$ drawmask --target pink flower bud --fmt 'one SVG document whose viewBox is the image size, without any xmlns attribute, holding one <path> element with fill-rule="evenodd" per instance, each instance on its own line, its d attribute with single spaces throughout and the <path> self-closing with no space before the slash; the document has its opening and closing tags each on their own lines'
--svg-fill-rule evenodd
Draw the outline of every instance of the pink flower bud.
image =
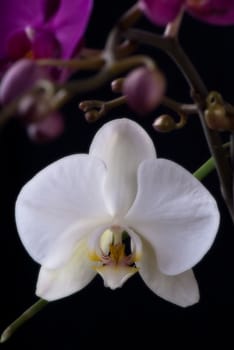
<svg viewBox="0 0 234 350">
<path fill-rule="evenodd" d="M 62 116 L 58 113 L 54 113 L 50 115 L 47 118 L 35 123 L 28 124 L 27 127 L 27 131 L 29 138 L 35 142 L 40 143 L 51 141 L 57 138 L 63 133 L 64 129 L 64 121 Z"/>
<path fill-rule="evenodd" d="M 39 79 L 45 78 L 45 74 L 44 70 L 31 60 L 27 59 L 23 59 L 18 61 L 10 67 L 4 75 L 1 82 L 0 87 L 0 104 L 6 104 L 10 102 L 16 98 L 20 96 L 32 88 Z"/>
<path fill-rule="evenodd" d="M 127 99 L 128 104 L 134 111 L 140 115 L 144 115 L 149 113 L 159 105 L 164 95 L 166 86 L 166 82 L 163 74 L 159 71 L 151 70 L 145 67 L 141 67 L 134 70 L 128 74 L 124 82 L 123 87 L 123 92 Z"/>
</svg>

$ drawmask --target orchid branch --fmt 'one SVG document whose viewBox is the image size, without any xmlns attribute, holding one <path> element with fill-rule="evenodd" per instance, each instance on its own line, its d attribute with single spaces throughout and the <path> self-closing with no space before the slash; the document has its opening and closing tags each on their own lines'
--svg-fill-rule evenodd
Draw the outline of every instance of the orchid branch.
<svg viewBox="0 0 234 350">
<path fill-rule="evenodd" d="M 141 18 L 142 14 L 142 13 L 138 5 L 139 4 L 135 4 L 125 13 L 122 16 L 119 20 L 117 24 L 110 32 L 107 38 L 105 48 L 104 50 L 106 59 L 109 63 L 120 57 L 119 56 L 118 47 L 120 42 L 123 37 L 123 31 L 126 30 L 131 27 Z M 127 45 L 133 45 L 134 48 L 136 40 L 132 41 Z"/>
<path fill-rule="evenodd" d="M 89 70 L 87 71 L 94 70 L 98 70 L 103 67 L 103 66 L 105 62 L 104 58 L 102 56 L 98 55 L 97 57 L 93 57 L 88 59 L 72 59 L 68 60 L 58 59 L 40 59 L 36 61 L 39 66 L 48 66 L 64 68 L 68 68 L 74 70 L 84 70 L 82 71 Z"/>
<path fill-rule="evenodd" d="M 96 50 L 92 50 L 91 54 L 87 54 L 88 58 L 67 60 L 57 59 L 45 59 L 37 60 L 37 64 L 41 66 L 53 66 L 73 69 L 76 70 L 102 70 L 93 77 L 76 81 L 69 82 L 61 85 L 55 85 L 55 96 L 51 100 L 51 104 L 43 114 L 42 119 L 51 112 L 60 108 L 78 93 L 81 93 L 93 90 L 101 86 L 119 74 L 141 64 L 152 67 L 155 67 L 154 63 L 151 59 L 144 56 L 135 56 L 124 59 L 124 57 L 134 51 L 136 47 L 135 43 L 126 39 L 115 48 L 119 61 L 113 60 L 113 65 L 108 58 L 111 50 L 104 51 Z M 125 29 L 134 24 L 141 15 L 141 12 L 137 6 L 133 6 L 120 20 L 117 27 L 115 27 L 108 37 L 106 45 L 115 46 L 111 44 L 115 39 L 118 44 L 121 31 L 120 28 Z M 19 104 L 24 95 L 14 100 L 3 108 L 0 112 L 0 126 L 3 126 L 13 115 L 17 114 Z M 34 89 L 33 89 L 26 94 L 33 94 Z"/>
<path fill-rule="evenodd" d="M 92 100 L 83 101 L 79 104 L 79 108 L 85 113 L 85 117 L 88 122 L 94 122 L 103 117 L 113 109 L 118 107 L 124 104 L 126 104 L 126 96 L 122 96 L 108 101 Z"/>
<path fill-rule="evenodd" d="M 54 85 L 55 93 L 53 97 L 51 97 L 50 104 L 48 107 L 48 111 L 43 112 L 42 118 L 45 118 L 47 114 L 62 107 L 66 103 L 77 94 L 82 93 L 88 92 L 96 89 L 108 82 L 119 75 L 133 68 L 138 66 L 143 65 L 151 69 L 155 69 L 155 65 L 154 61 L 150 58 L 146 56 L 142 55 L 135 55 L 135 56 L 124 58 L 120 60 L 115 61 L 110 64 L 106 63 L 102 70 L 93 76 L 87 79 L 83 79 L 76 81 L 71 81 L 64 84 L 58 85 Z M 13 115 L 17 113 L 19 103 L 21 99 L 26 95 L 31 93 L 33 94 L 37 92 L 38 88 L 36 87 L 22 96 L 16 99 L 10 103 L 0 111 L 0 126 L 3 126 Z"/>
<path fill-rule="evenodd" d="M 232 174 L 230 165 L 224 153 L 220 136 L 219 136 L 218 132 L 209 129 L 205 123 L 203 109 L 204 111 L 204 102 L 208 94 L 208 92 L 201 78 L 190 60 L 181 47 L 177 39 L 169 37 L 163 37 L 159 35 L 136 29 L 128 29 L 125 33 L 125 35 L 128 39 L 137 41 L 160 49 L 169 55 L 177 65 L 187 81 L 191 89 L 192 96 L 197 106 L 199 115 L 201 122 L 208 146 L 215 163 L 221 187 L 221 191 L 225 202 L 231 216 L 234 222 L 232 191 Z"/>
<path fill-rule="evenodd" d="M 63 85 L 63 88 L 68 91 L 70 97 L 76 94 L 85 92 L 93 90 L 97 88 L 111 80 L 115 77 L 124 73 L 135 67 L 142 65 L 146 66 L 150 69 L 155 69 L 155 64 L 153 60 L 147 56 L 143 55 L 134 55 L 136 56 L 129 57 L 119 60 L 114 61 L 110 64 L 106 63 L 102 70 L 93 77 L 87 79 L 83 79 L 78 81 L 71 81 Z"/>
<path fill-rule="evenodd" d="M 185 115 L 196 114 L 198 111 L 198 109 L 196 104 L 190 104 L 180 103 L 166 96 L 164 96 L 161 103 L 164 107 L 165 106 L 179 114 L 182 113 L 187 114 Z"/>
</svg>

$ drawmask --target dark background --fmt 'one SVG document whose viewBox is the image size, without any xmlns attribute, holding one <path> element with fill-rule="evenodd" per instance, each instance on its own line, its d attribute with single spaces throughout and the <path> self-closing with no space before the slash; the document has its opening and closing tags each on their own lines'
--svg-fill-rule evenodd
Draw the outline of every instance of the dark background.
<svg viewBox="0 0 234 350">
<path fill-rule="evenodd" d="M 205 257 L 194 269 L 200 287 L 201 299 L 199 303 L 186 309 L 180 308 L 161 299 L 152 293 L 144 284 L 137 274 L 120 289 L 113 291 L 103 287 L 102 279 L 98 277 L 82 291 L 72 296 L 52 303 L 44 310 L 21 328 L 10 341 L 2 345 L 3 349 L 43 349 L 55 348 L 60 349 L 99 348 L 136 346 L 141 343 L 144 348 L 150 346 L 157 349 L 203 346 L 205 341 L 210 345 L 221 343 L 223 349 L 234 346 L 232 340 L 234 305 L 234 263 L 233 259 L 234 229 L 220 194 L 216 174 L 214 173 L 203 182 L 217 200 L 222 216 L 220 229 L 216 240 L 212 248 Z M 14 220 L 14 204 L 21 187 L 35 174 L 51 162 L 71 153 L 87 152 L 91 141 L 98 128 L 108 120 L 124 116 L 138 121 L 151 135 L 157 147 L 158 155 L 176 161 L 192 172 L 210 155 L 197 117 L 192 116 L 188 125 L 184 129 L 168 134 L 158 134 L 151 127 L 153 120 L 164 110 L 156 110 L 152 115 L 143 119 L 138 117 L 126 107 L 120 108 L 95 124 L 88 124 L 77 106 L 82 99 L 107 99 L 113 97 L 108 85 L 90 93 L 73 99 L 69 105 L 64 108 L 66 119 L 66 129 L 64 135 L 54 142 L 42 145 L 34 144 L 28 139 L 22 126 L 14 120 L 8 123 L 0 135 L 0 275 L 0 332 L 21 313 L 36 300 L 34 292 L 39 267 L 29 256 L 24 249 L 18 237 Z M 234 93 L 233 89 L 234 73 L 233 65 L 234 59 L 234 27 L 222 27 L 209 26 L 197 21 L 186 15 L 179 39 L 210 90 L 219 90 L 227 101 L 234 103 Z M 103 47 L 108 32 L 117 19 L 134 1 L 96 1 L 86 39 L 87 46 L 99 48 Z M 152 55 L 166 75 L 168 82 L 168 95 L 180 101 L 188 101 L 189 91 L 179 72 L 167 57 L 159 51 L 142 47 L 140 51 Z M 143 20 L 139 26 L 156 31 L 158 30 Z M 224 134 L 224 141 L 229 136 Z"/>
</svg>

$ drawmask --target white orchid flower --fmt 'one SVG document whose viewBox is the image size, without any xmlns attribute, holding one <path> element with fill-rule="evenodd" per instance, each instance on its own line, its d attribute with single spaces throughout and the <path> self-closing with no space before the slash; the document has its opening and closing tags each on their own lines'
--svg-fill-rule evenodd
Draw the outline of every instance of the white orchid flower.
<svg viewBox="0 0 234 350">
<path fill-rule="evenodd" d="M 16 221 L 20 237 L 26 249 L 33 259 L 41 265 L 37 286 L 36 294 L 46 300 L 51 301 L 70 295 L 83 288 L 99 273 L 103 279 L 105 286 L 115 289 L 122 286 L 129 277 L 138 272 L 148 287 L 159 296 L 180 306 L 186 306 L 196 303 L 199 299 L 199 292 L 196 280 L 191 269 L 205 254 L 212 245 L 219 226 L 219 213 L 215 200 L 203 185 L 186 170 L 172 161 L 156 158 L 155 148 L 150 138 L 138 124 L 128 119 L 119 119 L 107 123 L 97 132 L 91 145 L 89 154 L 79 154 L 68 156 L 53 163 L 40 172 L 22 188 L 16 203 Z"/>
</svg>

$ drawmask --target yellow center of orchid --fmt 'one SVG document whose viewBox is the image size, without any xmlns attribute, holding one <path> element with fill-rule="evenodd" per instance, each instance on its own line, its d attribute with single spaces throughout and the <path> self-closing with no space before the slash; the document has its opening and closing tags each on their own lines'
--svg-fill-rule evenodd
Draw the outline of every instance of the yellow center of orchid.
<svg viewBox="0 0 234 350">
<path fill-rule="evenodd" d="M 135 266 L 135 262 L 139 260 L 134 252 L 132 252 L 130 240 L 130 237 L 114 227 L 114 229 L 106 230 L 103 234 L 100 239 L 100 252 L 96 251 L 89 254 L 90 260 L 98 262 L 98 263 L 94 268 L 101 276 L 103 278 L 105 285 L 113 289 L 123 286 L 122 285 L 125 281 L 139 270 L 139 268 Z M 125 245 L 122 241 L 124 236 L 124 241 L 127 240 Z"/>
<path fill-rule="evenodd" d="M 116 264 L 121 263 L 125 258 L 126 257 L 125 252 L 125 245 L 123 244 L 119 244 L 115 245 L 111 244 L 109 248 L 110 248 L 110 257 L 111 261 L 115 263 Z"/>
</svg>

